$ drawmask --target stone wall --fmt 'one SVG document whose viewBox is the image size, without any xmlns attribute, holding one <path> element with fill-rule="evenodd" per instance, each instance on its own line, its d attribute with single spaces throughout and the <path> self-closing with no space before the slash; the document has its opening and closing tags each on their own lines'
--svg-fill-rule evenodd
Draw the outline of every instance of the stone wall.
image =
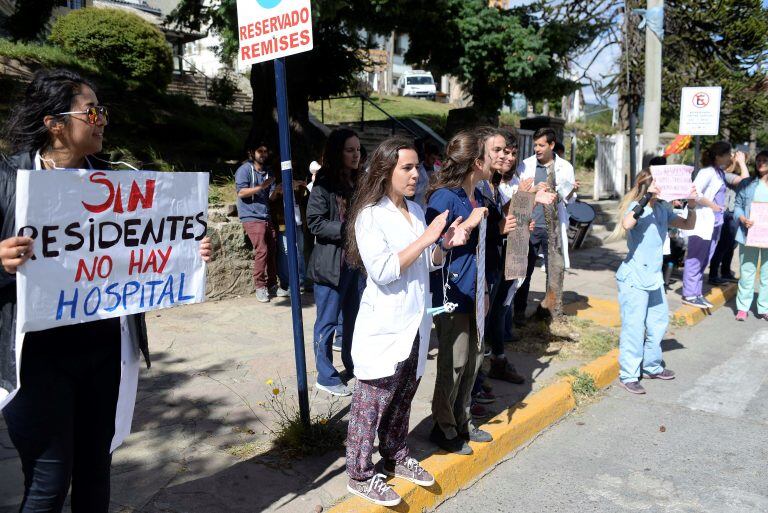
<svg viewBox="0 0 768 513">
<path fill-rule="evenodd" d="M 234 204 L 217 204 L 209 206 L 208 233 L 213 243 L 213 261 L 209 263 L 207 268 L 206 299 L 211 300 L 217 300 L 250 294 L 254 292 L 252 276 L 253 255 L 252 247 L 242 227 Z"/>
</svg>

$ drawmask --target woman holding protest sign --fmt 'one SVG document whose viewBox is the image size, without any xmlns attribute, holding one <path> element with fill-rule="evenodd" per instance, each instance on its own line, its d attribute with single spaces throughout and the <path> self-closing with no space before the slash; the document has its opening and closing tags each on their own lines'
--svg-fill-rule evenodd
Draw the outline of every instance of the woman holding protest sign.
<svg viewBox="0 0 768 513">
<path fill-rule="evenodd" d="M 768 249 L 761 247 L 747 246 L 747 232 L 754 224 L 751 215 L 753 202 L 768 203 L 768 150 L 762 150 L 755 159 L 756 176 L 743 181 L 738 190 L 735 203 L 734 216 L 739 222 L 735 240 L 739 243 L 740 275 L 738 285 L 736 321 L 746 321 L 754 298 L 754 283 L 760 261 L 760 285 L 758 294 L 757 309 L 757 314 L 760 319 L 768 320 Z"/>
<path fill-rule="evenodd" d="M 78 74 L 65 70 L 37 72 L 19 105 L 14 110 L 7 125 L 7 135 L 16 154 L 0 163 L 0 403 L 11 439 L 21 458 L 25 490 L 20 512 L 57 512 L 61 510 L 72 481 L 71 508 L 73 512 L 106 512 L 109 506 L 111 453 L 130 432 L 138 375 L 138 354 L 140 349 L 149 365 L 146 327 L 143 315 L 139 314 L 23 333 L 16 326 L 16 272 L 34 255 L 36 248 L 32 238 L 15 236 L 16 171 L 22 169 L 35 170 L 93 168 L 93 154 L 101 151 L 103 134 L 107 123 L 107 109 L 100 105 L 92 85 Z M 204 260 L 210 260 L 211 248 L 208 238 L 201 242 L 200 253 Z"/>
<path fill-rule="evenodd" d="M 732 148 L 729 142 L 719 141 L 712 144 L 704 153 L 702 159 L 703 168 L 699 170 L 694 181 L 694 186 L 700 195 L 697 199 L 697 223 L 688 239 L 688 248 L 684 264 L 682 298 L 684 304 L 704 309 L 713 307 L 702 295 L 703 274 L 717 246 L 724 221 L 724 211 L 726 204 L 726 178 L 724 170 L 729 167 L 732 161 Z"/>
<path fill-rule="evenodd" d="M 657 199 L 660 192 L 648 169 L 639 172 L 636 183 L 621 203 L 619 210 L 621 216 L 614 237 L 627 236 L 628 255 L 617 271 L 616 277 L 619 291 L 619 300 L 622 325 L 619 349 L 620 383 L 628 391 L 635 394 L 644 394 L 645 390 L 639 382 L 641 374 L 646 378 L 668 380 L 674 379 L 674 372 L 662 366 L 661 341 L 666 331 L 669 319 L 669 313 L 662 270 L 664 240 L 669 226 L 689 230 L 696 224 L 696 190 L 694 185 L 688 200 L 688 219 L 683 219 L 672 212 L 671 204 Z"/>
<path fill-rule="evenodd" d="M 432 412 L 435 425 L 430 436 L 431 440 L 446 451 L 467 455 L 473 453 L 466 441 L 489 442 L 493 439 L 489 433 L 473 427 L 469 413 L 471 392 L 482 360 L 482 333 L 488 306 L 488 289 L 485 274 L 485 247 L 488 230 L 498 230 L 505 235 L 517 225 L 513 216 L 501 217 L 495 208 L 489 211 L 487 207 L 488 201 L 478 186 L 480 181 L 491 179 L 491 162 L 500 156 L 494 155 L 497 145 L 501 153 L 505 145 L 502 136 L 500 144 L 485 130 L 461 131 L 453 137 L 446 147 L 446 159 L 436 181 L 427 193 L 426 222 L 430 222 L 448 209 L 447 223 L 451 224 L 459 217 L 465 219 L 460 226 L 470 232 L 469 243 L 451 251 L 445 269 L 432 274 L 433 306 L 447 309 L 435 319 L 440 348 L 438 354 L 437 375 L 432 405 Z M 487 225 L 483 222 L 488 215 Z"/>
<path fill-rule="evenodd" d="M 422 209 L 416 203 L 404 198 L 414 196 L 419 179 L 418 158 L 414 144 L 401 136 L 383 141 L 372 154 L 368 171 L 361 179 L 346 225 L 347 259 L 351 266 L 366 269 L 367 281 L 355 325 L 352 355 L 358 380 L 352 399 L 347 444 L 347 470 L 350 477 L 348 491 L 380 505 L 395 506 L 401 498 L 383 481 L 384 475 L 376 474 L 371 458 L 377 432 L 384 473 L 430 487 L 435 479 L 409 455 L 406 442 L 411 403 L 425 368 L 431 328 L 429 272 L 441 267 L 447 251 L 466 242 L 467 232 L 459 227 L 462 218 L 456 218 L 446 231 L 448 211 L 439 214 L 427 227 Z"/>
<path fill-rule="evenodd" d="M 348 129 L 336 129 L 329 135 L 324 148 L 321 168 L 317 174 L 308 201 L 306 213 L 308 230 L 316 239 L 307 268 L 307 275 L 314 283 L 314 293 L 317 315 L 314 327 L 314 346 L 317 374 L 316 388 L 335 396 L 348 396 L 352 393 L 346 383 L 352 376 L 353 366 L 350 351 L 354 324 L 363 284 L 359 271 L 348 266 L 343 255 L 343 229 L 357 181 L 361 154 L 360 142 L 355 132 Z M 345 368 L 345 375 L 340 374 L 333 365 L 332 347 L 335 331 L 343 311 L 342 362 Z"/>
</svg>

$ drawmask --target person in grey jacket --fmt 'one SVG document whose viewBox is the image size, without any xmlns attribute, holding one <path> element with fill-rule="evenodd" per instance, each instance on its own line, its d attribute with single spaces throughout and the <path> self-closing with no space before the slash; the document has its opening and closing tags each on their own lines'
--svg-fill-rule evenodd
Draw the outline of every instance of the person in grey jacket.
<svg viewBox="0 0 768 513">
<path fill-rule="evenodd" d="M 108 112 L 99 102 L 92 85 L 76 73 L 65 70 L 42 70 L 36 73 L 23 98 L 11 115 L 5 132 L 16 154 L 0 159 L 0 404 L 10 438 L 20 456 L 25 490 L 20 512 L 61 512 L 71 482 L 71 510 L 75 513 L 107 512 L 109 507 L 111 454 L 128 434 L 135 400 L 139 349 L 150 365 L 144 316 L 140 314 L 59 327 L 36 332 L 16 333 L 16 273 L 35 252 L 32 238 L 15 236 L 16 173 L 20 169 L 45 171 L 56 168 L 92 168 L 90 156 L 101 151 Z M 204 260 L 210 260 L 211 241 L 206 237 L 201 243 L 200 252 Z"/>
</svg>

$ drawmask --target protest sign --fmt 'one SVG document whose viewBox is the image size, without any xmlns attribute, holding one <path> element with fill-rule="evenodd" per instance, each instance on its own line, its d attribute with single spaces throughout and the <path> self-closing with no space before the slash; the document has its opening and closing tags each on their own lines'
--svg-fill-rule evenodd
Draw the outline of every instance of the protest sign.
<svg viewBox="0 0 768 513">
<path fill-rule="evenodd" d="M 535 202 L 535 193 L 519 191 L 511 198 L 509 212 L 515 216 L 517 223 L 517 227 L 508 233 L 505 260 L 505 280 L 522 279 L 526 277 L 528 262 L 529 239 L 530 237 L 529 226 Z"/>
<path fill-rule="evenodd" d="M 650 166 L 652 176 L 660 190 L 659 198 L 665 201 L 670 201 L 678 199 L 687 199 L 690 195 L 693 184 L 691 179 L 694 169 L 692 166 L 678 165 L 660 165 L 658 166 Z"/>
<path fill-rule="evenodd" d="M 19 269 L 17 276 L 17 321 L 24 332 L 115 317 L 178 305 L 203 302 L 205 287 L 205 266 L 199 253 L 199 245 L 207 230 L 208 173 L 169 173 L 142 171 L 96 171 L 92 170 L 30 171 L 19 170 L 17 176 L 16 207 L 16 233 L 34 238 L 34 256 Z"/>
<path fill-rule="evenodd" d="M 477 270 L 476 279 L 476 295 L 475 299 L 476 311 L 476 323 L 478 335 L 478 343 L 483 343 L 485 324 L 484 320 L 487 312 L 486 307 L 487 297 L 486 299 L 487 285 L 485 271 L 486 252 L 487 228 L 487 219 L 484 217 L 478 227 L 478 243 L 476 253 Z"/>
<path fill-rule="evenodd" d="M 754 222 L 753 226 L 747 230 L 746 246 L 762 248 L 768 248 L 768 203 L 764 202 L 753 202 L 751 205 L 749 219 Z"/>
</svg>

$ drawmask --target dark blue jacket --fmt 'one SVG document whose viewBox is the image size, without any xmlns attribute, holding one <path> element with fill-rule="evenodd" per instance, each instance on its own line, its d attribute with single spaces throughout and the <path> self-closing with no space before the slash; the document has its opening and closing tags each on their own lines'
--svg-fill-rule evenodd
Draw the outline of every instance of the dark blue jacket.
<svg viewBox="0 0 768 513">
<path fill-rule="evenodd" d="M 466 245 L 452 249 L 446 257 L 446 267 L 431 273 L 430 282 L 433 307 L 443 306 L 443 275 L 448 280 L 450 287 L 447 292 L 448 301 L 458 304 L 456 312 L 461 313 L 475 313 L 475 297 L 477 274 L 477 266 L 476 257 L 479 229 L 474 229 Z M 468 197 L 462 187 L 437 189 L 430 197 L 427 206 L 425 217 L 428 224 L 447 209 L 449 213 L 447 223 L 448 227 L 460 215 L 465 221 L 470 215 L 473 209 Z M 489 207 L 488 201 L 477 187 L 473 192 L 478 207 Z M 497 230 L 496 224 L 498 220 L 498 216 L 488 216 L 488 231 Z"/>
</svg>

